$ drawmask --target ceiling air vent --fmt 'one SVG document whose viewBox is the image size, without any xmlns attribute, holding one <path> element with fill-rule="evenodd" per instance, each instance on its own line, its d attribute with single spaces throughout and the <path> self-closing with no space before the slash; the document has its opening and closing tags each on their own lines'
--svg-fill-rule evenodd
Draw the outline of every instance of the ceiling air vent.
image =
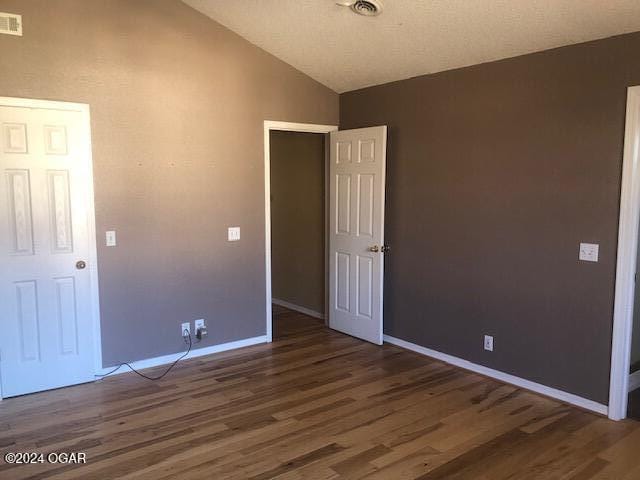
<svg viewBox="0 0 640 480">
<path fill-rule="evenodd" d="M 382 13 L 383 6 L 382 4 L 382 0 L 353 0 L 349 1 L 345 1 L 337 2 L 338 5 L 343 6 L 348 6 L 354 12 L 360 15 L 367 16 L 376 16 Z"/>
<path fill-rule="evenodd" d="M 22 16 L 14 14 L 0 12 L 0 34 L 6 34 L 11 35 L 22 36 Z"/>
</svg>

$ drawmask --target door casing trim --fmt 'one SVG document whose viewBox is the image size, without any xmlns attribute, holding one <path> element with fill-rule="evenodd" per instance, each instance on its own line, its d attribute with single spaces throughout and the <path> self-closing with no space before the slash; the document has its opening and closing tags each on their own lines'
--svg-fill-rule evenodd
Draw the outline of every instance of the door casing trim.
<svg viewBox="0 0 640 480">
<path fill-rule="evenodd" d="M 623 420 L 627 414 L 631 348 L 635 291 L 635 280 L 638 244 L 638 229 L 640 218 L 640 86 L 628 87 L 621 190 L 614 305 L 609 402 L 609 418 L 613 420 Z"/>
<path fill-rule="evenodd" d="M 273 337 L 272 326 L 272 287 L 271 254 L 271 199 L 270 156 L 270 131 L 290 131 L 295 132 L 327 134 L 338 130 L 338 126 L 330 125 L 299 123 L 265 120 L 263 125 L 264 135 L 264 163 L 265 219 L 265 253 L 266 289 L 265 296 L 266 334 L 267 342 L 272 342 Z"/>
</svg>

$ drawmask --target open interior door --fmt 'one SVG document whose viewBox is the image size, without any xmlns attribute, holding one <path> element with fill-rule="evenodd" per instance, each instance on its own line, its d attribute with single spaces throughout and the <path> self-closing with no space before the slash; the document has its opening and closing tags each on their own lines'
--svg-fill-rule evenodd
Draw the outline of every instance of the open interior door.
<svg viewBox="0 0 640 480">
<path fill-rule="evenodd" d="M 382 344 L 383 330 L 384 220 L 386 144 L 387 126 L 374 127 L 334 132 L 330 134 L 330 152 L 329 275 L 329 324 L 331 328 L 376 344 Z"/>
</svg>

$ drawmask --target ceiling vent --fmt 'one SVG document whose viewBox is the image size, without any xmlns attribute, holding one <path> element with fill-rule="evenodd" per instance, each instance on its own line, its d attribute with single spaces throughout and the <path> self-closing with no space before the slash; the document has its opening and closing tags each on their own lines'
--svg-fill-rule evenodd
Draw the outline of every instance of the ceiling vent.
<svg viewBox="0 0 640 480">
<path fill-rule="evenodd" d="M 22 36 L 22 16 L 20 15 L 6 13 L 0 12 L 0 34 L 6 34 L 11 35 Z"/>
<path fill-rule="evenodd" d="M 348 6 L 354 12 L 360 15 L 367 16 L 376 16 L 382 13 L 383 7 L 381 0 L 354 0 L 348 1 L 337 2 L 338 5 L 343 6 Z"/>
</svg>

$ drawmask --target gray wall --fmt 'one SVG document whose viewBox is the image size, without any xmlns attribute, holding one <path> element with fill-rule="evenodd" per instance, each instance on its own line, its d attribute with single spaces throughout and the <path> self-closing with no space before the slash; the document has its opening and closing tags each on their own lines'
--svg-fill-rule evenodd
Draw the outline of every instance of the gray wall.
<svg viewBox="0 0 640 480">
<path fill-rule="evenodd" d="M 272 286 L 273 298 L 283 300 L 312 310 L 320 313 L 324 313 L 325 295 L 324 283 L 325 279 L 325 199 L 324 178 L 325 172 L 324 135 L 320 134 L 272 131 L 270 139 L 272 236 Z"/>
<path fill-rule="evenodd" d="M 615 265 L 626 95 L 627 86 L 640 84 L 640 34 L 632 34 L 373 87 L 340 95 L 341 129 L 385 124 L 389 125 L 386 238 L 391 247 L 385 271 L 385 330 L 387 334 L 604 403 L 608 398 Z M 579 242 L 600 243 L 600 262 L 595 264 L 577 261 Z M 495 352 L 483 351 L 482 335 L 495 335 Z"/>
<path fill-rule="evenodd" d="M 0 0 L 0 11 L 23 14 L 24 37 L 0 36 L 2 63 L 0 95 L 83 102 L 91 105 L 104 366 L 182 351 L 179 325 L 182 321 L 206 318 L 210 333 L 202 347 L 265 334 L 264 201 L 263 126 L 264 119 L 332 124 L 338 120 L 338 95 L 176 0 Z M 226 242 L 227 226 L 241 226 L 243 239 L 235 244 Z M 104 248 L 104 231 L 117 229 L 118 247 Z"/>
</svg>

